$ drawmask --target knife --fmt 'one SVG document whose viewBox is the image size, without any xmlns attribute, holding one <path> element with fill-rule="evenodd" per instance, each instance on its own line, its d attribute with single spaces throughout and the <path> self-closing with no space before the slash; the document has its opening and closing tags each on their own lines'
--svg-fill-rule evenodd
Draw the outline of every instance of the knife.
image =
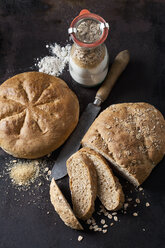
<svg viewBox="0 0 165 248">
<path fill-rule="evenodd" d="M 128 50 L 123 50 L 125 51 L 120 52 L 115 58 L 113 63 L 107 76 L 104 82 L 99 89 L 96 94 L 94 102 L 88 104 L 85 110 L 80 117 L 79 122 L 75 129 L 63 146 L 53 167 L 51 172 L 50 179 L 55 178 L 55 180 L 61 179 L 62 178 L 67 175 L 67 171 L 66 164 L 67 159 L 80 148 L 82 139 L 85 134 L 93 122 L 100 111 L 101 109 L 101 103 L 105 101 L 107 98 L 112 89 L 112 88 L 119 77 L 126 67 L 129 61 L 130 57 Z"/>
</svg>

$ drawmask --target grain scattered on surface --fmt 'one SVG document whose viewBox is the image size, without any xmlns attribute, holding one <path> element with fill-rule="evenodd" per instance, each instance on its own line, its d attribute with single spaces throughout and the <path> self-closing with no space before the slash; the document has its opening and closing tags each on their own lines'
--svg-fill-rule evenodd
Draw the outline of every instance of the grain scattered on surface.
<svg viewBox="0 0 165 248">
<path fill-rule="evenodd" d="M 118 217 L 116 216 L 114 216 L 114 221 L 118 222 L 116 221 L 118 221 Z"/>
<path fill-rule="evenodd" d="M 26 162 L 20 162 L 14 163 L 14 165 L 10 168 L 9 175 L 12 181 L 12 183 L 21 186 L 25 186 L 29 185 L 35 181 L 35 180 L 39 175 L 40 169 L 37 161 L 33 161 L 28 163 Z"/>
<path fill-rule="evenodd" d="M 137 197 L 135 201 L 137 201 L 135 202 L 139 204 L 140 203 L 140 199 L 138 198 Z"/>
<path fill-rule="evenodd" d="M 104 223 L 103 228 L 107 228 L 108 226 L 109 225 L 105 224 Z"/>
<path fill-rule="evenodd" d="M 117 212 L 113 212 L 112 215 L 117 215 Z"/>
<path fill-rule="evenodd" d="M 78 240 L 79 242 L 83 240 L 83 236 L 79 235 L 78 238 Z"/>
<path fill-rule="evenodd" d="M 132 198 L 128 198 L 128 201 L 131 202 L 132 200 Z"/>
<path fill-rule="evenodd" d="M 124 210 L 126 210 L 128 208 L 129 204 L 128 203 L 124 203 Z"/>
<path fill-rule="evenodd" d="M 101 219 L 101 224 L 105 225 L 103 224 L 105 224 L 105 220 L 103 219 Z"/>
<path fill-rule="evenodd" d="M 112 215 L 110 214 L 109 213 L 107 217 L 110 219 L 112 219 Z"/>
<path fill-rule="evenodd" d="M 85 222 L 87 222 L 87 224 L 91 224 L 92 223 L 91 219 L 89 219 Z"/>
</svg>

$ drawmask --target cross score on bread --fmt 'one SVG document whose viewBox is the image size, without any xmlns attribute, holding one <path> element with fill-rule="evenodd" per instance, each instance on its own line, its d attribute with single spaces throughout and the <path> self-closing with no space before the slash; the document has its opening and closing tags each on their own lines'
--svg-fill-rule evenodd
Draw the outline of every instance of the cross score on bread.
<svg viewBox="0 0 165 248">
<path fill-rule="evenodd" d="M 19 74 L 5 81 L 0 87 L 0 147 L 13 156 L 21 158 L 38 158 L 50 153 L 63 144 L 78 123 L 79 113 L 79 104 L 76 95 L 72 92 L 64 81 L 53 76 L 38 72 L 28 72 Z"/>
</svg>

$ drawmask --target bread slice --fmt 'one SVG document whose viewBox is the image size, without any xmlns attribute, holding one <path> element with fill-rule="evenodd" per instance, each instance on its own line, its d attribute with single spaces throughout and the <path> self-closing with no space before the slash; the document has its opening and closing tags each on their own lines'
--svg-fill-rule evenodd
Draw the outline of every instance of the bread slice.
<svg viewBox="0 0 165 248">
<path fill-rule="evenodd" d="M 123 205 L 125 199 L 121 184 L 120 184 L 118 179 L 114 176 L 112 171 L 109 166 L 107 162 L 103 157 L 103 156 L 91 149 L 86 147 L 79 150 L 78 152 L 80 155 L 83 154 L 89 158 L 93 164 L 96 170 L 97 174 L 97 194 L 100 200 L 104 206 L 107 210 L 116 210 L 120 209 Z"/>
<path fill-rule="evenodd" d="M 77 152 L 77 153 L 73 154 L 67 161 L 67 169 L 69 177 L 69 183 L 70 187 L 73 206 L 73 210 L 76 216 L 81 219 L 85 220 L 91 217 L 93 212 L 94 212 L 94 204 L 97 194 L 97 174 L 95 168 L 91 162 L 89 158 L 88 158 L 83 154 L 81 154 Z"/>
<path fill-rule="evenodd" d="M 112 105 L 103 111 L 101 113 L 96 119 L 86 133 L 82 140 L 82 147 L 88 147 L 103 155 L 106 159 L 110 161 L 114 168 L 127 179 L 136 186 L 138 186 L 143 183 L 150 174 L 153 169 L 161 160 L 165 154 L 165 120 L 161 113 L 152 105 L 143 102 L 141 103 L 125 103 Z"/>
<path fill-rule="evenodd" d="M 60 217 L 64 222 L 66 225 L 74 229 L 83 230 L 83 228 L 75 216 L 70 206 L 59 188 L 56 183 L 54 179 L 55 178 L 53 178 L 50 185 L 50 197 L 51 203 L 52 203 L 54 207 L 56 212 L 58 213 Z"/>
</svg>

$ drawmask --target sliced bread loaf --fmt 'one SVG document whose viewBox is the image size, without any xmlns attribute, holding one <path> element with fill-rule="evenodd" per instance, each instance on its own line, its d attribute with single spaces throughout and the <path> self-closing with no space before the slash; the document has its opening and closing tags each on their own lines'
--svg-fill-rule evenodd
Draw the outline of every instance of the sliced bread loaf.
<svg viewBox="0 0 165 248">
<path fill-rule="evenodd" d="M 86 147 L 81 149 L 77 152 L 77 156 L 81 156 L 82 154 L 89 158 L 91 161 L 96 170 L 97 174 L 97 194 L 100 200 L 104 206 L 107 210 L 116 210 L 120 209 L 123 205 L 124 201 L 124 195 L 121 184 L 120 184 L 118 180 L 114 175 L 107 162 L 103 157 L 103 156 L 91 149 Z"/>
<path fill-rule="evenodd" d="M 52 203 L 54 207 L 56 212 L 58 213 L 60 217 L 64 222 L 66 225 L 74 229 L 83 230 L 83 228 L 75 216 L 70 206 L 57 185 L 54 179 L 52 179 L 50 186 L 50 197 L 51 203 Z"/>
<path fill-rule="evenodd" d="M 69 177 L 69 183 L 70 187 L 73 206 L 73 210 L 76 216 L 81 219 L 85 220 L 91 217 L 93 212 L 94 212 L 94 204 L 97 194 L 97 174 L 95 168 L 91 162 L 89 158 L 87 158 L 84 154 L 76 153 L 75 152 L 67 161 L 67 169 Z"/>
<path fill-rule="evenodd" d="M 161 113 L 152 105 L 145 103 L 124 103 L 112 105 L 105 110 L 98 116 L 82 139 L 82 143 L 83 147 L 88 147 L 103 155 L 106 159 L 110 161 L 114 168 L 115 168 L 125 177 L 136 186 L 138 186 L 144 182 L 154 168 L 161 160 L 165 154 L 165 120 Z"/>
</svg>

